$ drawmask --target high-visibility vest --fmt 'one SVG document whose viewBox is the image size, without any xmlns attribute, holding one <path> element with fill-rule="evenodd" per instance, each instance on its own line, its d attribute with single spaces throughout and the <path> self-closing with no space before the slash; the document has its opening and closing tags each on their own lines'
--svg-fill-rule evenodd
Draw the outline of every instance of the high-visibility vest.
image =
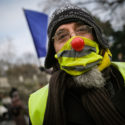
<svg viewBox="0 0 125 125">
<path fill-rule="evenodd" d="M 29 114 L 32 125 L 43 125 L 44 116 L 46 108 L 47 101 L 48 95 L 48 89 L 49 85 L 47 84 L 46 86 L 38 90 L 30 96 L 28 105 L 29 107 Z M 122 77 L 123 75 L 124 82 L 125 84 L 125 63 L 123 62 L 112 62 L 112 65 L 118 69 L 121 73 Z"/>
</svg>

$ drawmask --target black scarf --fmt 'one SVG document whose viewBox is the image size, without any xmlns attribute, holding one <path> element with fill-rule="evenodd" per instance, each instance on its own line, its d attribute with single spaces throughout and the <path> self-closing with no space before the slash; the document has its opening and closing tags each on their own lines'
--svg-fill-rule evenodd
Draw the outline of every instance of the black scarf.
<svg viewBox="0 0 125 125">
<path fill-rule="evenodd" d="M 83 105 L 86 110 L 91 116 L 94 120 L 97 125 L 123 125 L 125 124 L 125 120 L 119 113 L 111 102 L 109 93 L 105 87 L 104 88 L 98 89 L 90 89 L 83 92 L 81 96 L 81 100 Z M 65 73 L 64 71 L 59 70 L 55 72 L 54 72 L 50 80 L 49 91 L 47 105 L 45 114 L 44 119 L 44 125 L 66 125 L 66 115 L 64 105 L 64 98 L 66 90 L 66 89 L 71 87 L 75 84 L 71 76 Z"/>
</svg>

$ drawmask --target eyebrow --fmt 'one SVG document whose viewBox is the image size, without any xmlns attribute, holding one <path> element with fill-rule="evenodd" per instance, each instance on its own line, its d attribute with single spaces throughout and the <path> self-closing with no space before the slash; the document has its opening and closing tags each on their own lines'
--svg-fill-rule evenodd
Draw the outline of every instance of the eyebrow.
<svg viewBox="0 0 125 125">
<path fill-rule="evenodd" d="M 79 26 L 86 25 L 82 22 L 78 22 L 75 24 L 75 28 Z"/>
</svg>

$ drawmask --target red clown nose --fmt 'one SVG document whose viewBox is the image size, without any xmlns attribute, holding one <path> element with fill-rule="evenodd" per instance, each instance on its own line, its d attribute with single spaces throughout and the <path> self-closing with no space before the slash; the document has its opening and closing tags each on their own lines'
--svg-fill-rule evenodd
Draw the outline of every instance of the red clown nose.
<svg viewBox="0 0 125 125">
<path fill-rule="evenodd" d="M 75 38 L 74 38 L 71 43 L 72 48 L 76 51 L 80 51 L 84 48 L 84 44 L 85 44 L 83 40 L 84 39 L 82 39 L 79 37 Z"/>
</svg>

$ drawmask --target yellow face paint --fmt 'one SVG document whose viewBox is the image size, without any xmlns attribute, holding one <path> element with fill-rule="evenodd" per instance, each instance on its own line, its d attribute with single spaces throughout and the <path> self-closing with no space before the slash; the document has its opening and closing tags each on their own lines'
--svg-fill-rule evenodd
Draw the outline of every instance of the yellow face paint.
<svg viewBox="0 0 125 125">
<path fill-rule="evenodd" d="M 55 57 L 58 61 L 60 65 L 60 69 L 64 70 L 66 72 L 71 75 L 75 76 L 76 75 L 80 75 L 89 70 L 93 67 L 97 65 L 99 65 L 103 58 L 100 54 L 99 56 L 99 47 L 97 43 L 96 42 L 84 37 L 79 36 L 75 36 L 75 37 L 70 38 L 64 45 L 60 51 L 55 55 Z M 85 45 L 83 49 L 80 51 L 75 51 L 72 47 L 71 43 L 73 39 L 77 38 L 78 37 L 82 39 L 83 39 Z"/>
</svg>

